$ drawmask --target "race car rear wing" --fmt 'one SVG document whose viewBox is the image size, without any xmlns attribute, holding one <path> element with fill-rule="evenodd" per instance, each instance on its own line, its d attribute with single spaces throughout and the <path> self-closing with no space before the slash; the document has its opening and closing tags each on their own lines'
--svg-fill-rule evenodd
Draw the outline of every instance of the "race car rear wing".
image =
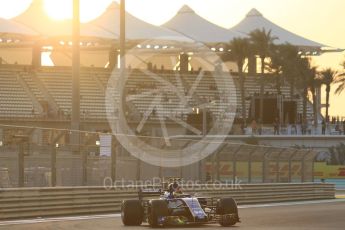
<svg viewBox="0 0 345 230">
<path fill-rule="evenodd" d="M 139 200 L 142 200 L 147 197 L 158 196 L 160 196 L 163 192 L 161 188 L 157 189 L 158 188 L 141 188 L 138 190 L 138 194 Z"/>
</svg>

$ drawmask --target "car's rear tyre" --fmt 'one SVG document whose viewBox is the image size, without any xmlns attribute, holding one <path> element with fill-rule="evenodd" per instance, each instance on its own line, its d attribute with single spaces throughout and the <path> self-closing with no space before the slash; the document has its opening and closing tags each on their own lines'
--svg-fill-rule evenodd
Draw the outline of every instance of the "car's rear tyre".
<svg viewBox="0 0 345 230">
<path fill-rule="evenodd" d="M 121 217 L 122 221 L 125 226 L 138 226 L 142 224 L 143 220 L 143 208 L 141 202 L 138 200 L 127 200 L 122 202 L 121 211 Z"/>
<path fill-rule="evenodd" d="M 150 203 L 150 205 L 148 219 L 149 226 L 154 228 L 159 226 L 160 222 L 159 224 L 158 219 L 161 217 L 165 217 L 169 215 L 168 206 L 167 202 L 164 200 L 151 200 Z"/>
<path fill-rule="evenodd" d="M 219 222 L 220 225 L 226 227 L 234 225 L 238 222 L 238 210 L 237 205 L 234 199 L 230 198 L 222 198 L 218 200 L 217 203 L 216 211 L 218 215 L 221 215 Z M 235 218 L 224 218 L 223 216 L 229 214 L 235 214 Z"/>
</svg>

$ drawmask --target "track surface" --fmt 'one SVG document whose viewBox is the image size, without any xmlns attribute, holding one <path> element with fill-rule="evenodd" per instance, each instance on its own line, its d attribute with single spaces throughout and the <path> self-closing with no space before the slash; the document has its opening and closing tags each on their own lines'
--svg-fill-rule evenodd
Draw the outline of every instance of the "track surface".
<svg viewBox="0 0 345 230">
<path fill-rule="evenodd" d="M 242 223 L 238 223 L 236 226 L 228 229 L 290 229 L 345 229 L 345 199 L 337 199 L 332 201 L 310 202 L 286 203 L 267 205 L 241 206 L 239 212 Z M 41 219 L 22 221 L 0 222 L 0 230 L 27 230 L 31 229 L 38 230 L 107 230 L 122 229 L 126 230 L 139 229 L 150 230 L 147 225 L 139 227 L 123 227 L 120 217 L 113 215 L 103 215 L 105 216 L 73 217 Z M 215 224 L 198 227 L 188 227 L 188 229 L 207 229 L 211 230 L 220 229 L 225 229 Z M 182 228 L 173 228 L 171 227 L 167 229 L 184 229 Z"/>
</svg>

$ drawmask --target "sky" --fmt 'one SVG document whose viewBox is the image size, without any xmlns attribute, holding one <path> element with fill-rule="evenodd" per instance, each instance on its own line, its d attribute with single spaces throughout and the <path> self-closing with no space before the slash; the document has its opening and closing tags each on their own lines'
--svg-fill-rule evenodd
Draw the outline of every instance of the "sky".
<svg viewBox="0 0 345 230">
<path fill-rule="evenodd" d="M 210 21 L 222 27 L 229 28 L 235 25 L 244 18 L 250 9 L 255 8 L 261 12 L 267 19 L 290 31 L 310 39 L 331 47 L 341 48 L 345 48 L 345 20 L 344 16 L 345 0 L 239 0 L 126 0 L 126 7 L 128 12 L 141 19 L 153 24 L 158 25 L 162 24 L 172 18 L 176 13 L 184 4 L 188 4 L 198 14 Z M 81 21 L 86 22 L 95 18 L 105 10 L 112 0 L 80 0 L 81 10 Z M 71 17 L 72 13 L 72 0 L 45 0 L 45 9 L 50 16 L 56 20 Z M 15 16 L 26 10 L 32 0 L 0 0 L 0 17 L 6 18 L 10 18 Z M 345 52 L 341 53 L 325 54 L 321 56 L 313 59 L 313 64 L 322 69 L 329 67 L 339 70 L 342 70 L 339 64 L 345 59 Z M 330 115 L 336 115 L 345 116 L 345 92 L 340 96 L 331 95 Z"/>
</svg>

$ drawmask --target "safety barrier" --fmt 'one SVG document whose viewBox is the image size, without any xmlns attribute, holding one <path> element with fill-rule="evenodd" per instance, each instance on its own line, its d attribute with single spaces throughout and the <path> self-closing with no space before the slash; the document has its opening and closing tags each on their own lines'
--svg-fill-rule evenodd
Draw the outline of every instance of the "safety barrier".
<svg viewBox="0 0 345 230">
<path fill-rule="evenodd" d="M 128 188 L 106 189 L 102 187 L 57 187 L 53 188 L 20 188 L 0 189 L 0 219 L 13 219 L 37 217 L 50 216 L 59 216 L 108 213 L 115 213 L 120 211 L 120 207 L 122 200 L 129 199 L 134 199 L 138 196 L 137 188 Z M 186 193 L 194 193 L 198 196 L 209 197 L 234 197 L 239 205 L 244 204 L 265 203 L 306 200 L 327 199 L 331 199 L 335 198 L 335 188 L 333 184 L 321 183 L 300 183 L 296 184 L 284 183 L 279 184 L 248 184 L 235 186 L 229 185 L 202 185 L 197 188 L 185 188 Z"/>
</svg>

